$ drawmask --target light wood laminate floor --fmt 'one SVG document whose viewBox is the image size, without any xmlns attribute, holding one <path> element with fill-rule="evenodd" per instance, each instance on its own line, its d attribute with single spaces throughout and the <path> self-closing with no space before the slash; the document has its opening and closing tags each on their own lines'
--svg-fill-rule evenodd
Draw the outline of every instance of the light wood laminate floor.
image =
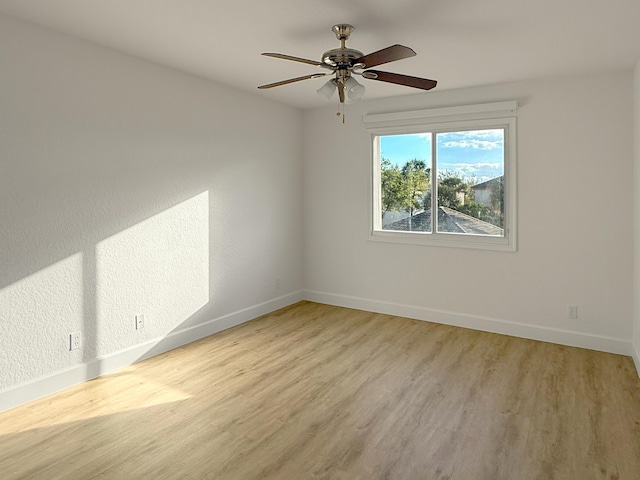
<svg viewBox="0 0 640 480">
<path fill-rule="evenodd" d="M 3 480 L 132 479 L 428 479 L 471 480 L 524 479 L 629 480 L 640 478 L 640 383 L 631 358 L 307 302 L 301 303 L 0 415 L 0 476 Z"/>
</svg>

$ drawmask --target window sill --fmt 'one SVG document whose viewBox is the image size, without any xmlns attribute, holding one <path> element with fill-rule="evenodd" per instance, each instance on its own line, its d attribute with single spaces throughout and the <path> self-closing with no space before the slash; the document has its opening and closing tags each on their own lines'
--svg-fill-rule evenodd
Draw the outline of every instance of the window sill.
<svg viewBox="0 0 640 480">
<path fill-rule="evenodd" d="M 508 237 L 499 237 L 450 233 L 432 233 L 406 232 L 375 230 L 369 234 L 368 240 L 375 242 L 417 245 L 440 247 L 475 249 L 512 252 L 517 252 L 515 242 L 510 242 Z"/>
</svg>

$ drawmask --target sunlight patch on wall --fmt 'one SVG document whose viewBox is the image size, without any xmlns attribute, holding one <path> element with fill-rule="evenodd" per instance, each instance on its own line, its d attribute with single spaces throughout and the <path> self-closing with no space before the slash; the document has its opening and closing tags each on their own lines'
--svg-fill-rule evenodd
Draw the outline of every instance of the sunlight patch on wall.
<svg viewBox="0 0 640 480">
<path fill-rule="evenodd" d="M 96 355 L 102 355 L 144 341 L 169 334 L 209 301 L 209 195 L 208 190 L 96 244 Z M 135 315 L 145 315 L 145 324 L 142 330 L 135 331 Z"/>
<path fill-rule="evenodd" d="M 76 331 L 83 332 L 83 254 L 77 253 L 26 277 L 0 290 L 0 389 L 47 373 L 54 370 L 66 368 L 79 353 L 68 351 L 68 333 Z"/>
</svg>

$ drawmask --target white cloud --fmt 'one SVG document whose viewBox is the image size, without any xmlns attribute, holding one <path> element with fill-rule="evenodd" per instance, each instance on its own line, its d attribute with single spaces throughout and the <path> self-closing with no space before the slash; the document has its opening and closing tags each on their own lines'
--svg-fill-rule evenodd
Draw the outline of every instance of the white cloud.
<svg viewBox="0 0 640 480">
<path fill-rule="evenodd" d="M 504 145 L 503 130 L 499 129 L 487 130 L 443 133 L 438 135 L 438 145 L 444 148 L 468 148 L 482 150 L 489 150 L 502 149 Z"/>
<path fill-rule="evenodd" d="M 461 140 L 457 141 L 451 141 L 440 143 L 441 146 L 445 148 L 470 148 L 484 150 L 494 150 L 502 147 L 502 142 L 500 141 L 493 142 L 489 141 L 475 140 Z"/>
<path fill-rule="evenodd" d="M 441 163 L 439 171 L 442 173 L 445 172 L 449 172 L 460 176 L 463 178 L 470 180 L 474 180 L 475 183 L 479 183 L 499 176 L 503 174 L 502 163 Z"/>
</svg>

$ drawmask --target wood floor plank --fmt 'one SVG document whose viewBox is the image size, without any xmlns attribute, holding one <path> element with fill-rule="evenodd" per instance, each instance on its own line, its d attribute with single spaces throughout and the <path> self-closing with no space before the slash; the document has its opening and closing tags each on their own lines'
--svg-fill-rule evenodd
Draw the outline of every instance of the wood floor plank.
<svg viewBox="0 0 640 480">
<path fill-rule="evenodd" d="M 447 480 L 576 479 L 631 480 L 640 478 L 640 383 L 630 358 L 390 316 L 306 302 L 295 305 L 0 415 L 0 478 L 10 480 L 231 479 L 404 479 Z"/>
</svg>

